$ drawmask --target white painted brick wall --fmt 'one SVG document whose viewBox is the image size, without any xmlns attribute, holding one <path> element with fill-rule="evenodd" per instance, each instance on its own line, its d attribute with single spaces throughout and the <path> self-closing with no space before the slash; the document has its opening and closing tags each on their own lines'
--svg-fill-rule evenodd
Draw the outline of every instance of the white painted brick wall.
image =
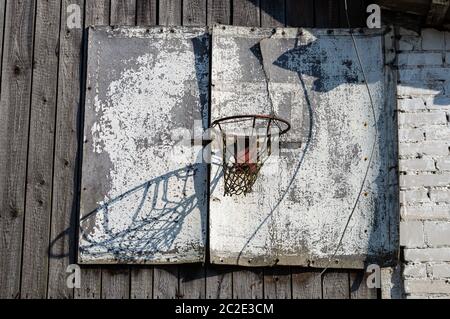
<svg viewBox="0 0 450 319">
<path fill-rule="evenodd" d="M 430 201 L 430 197 L 428 195 L 428 190 L 424 189 L 417 189 L 413 190 L 404 190 L 400 192 L 400 203 L 403 204 L 415 203 L 428 202 Z"/>
<path fill-rule="evenodd" d="M 447 123 L 446 112 L 431 112 L 427 113 L 400 113 L 398 119 L 399 125 L 408 125 L 413 127 L 417 127 L 436 124 L 444 125 Z"/>
<path fill-rule="evenodd" d="M 405 261 L 416 262 L 450 262 L 450 248 L 404 248 L 404 257 Z"/>
<path fill-rule="evenodd" d="M 444 56 L 442 53 L 438 53 L 422 52 L 418 53 L 414 52 L 410 52 L 406 53 L 402 53 L 398 54 L 398 66 L 419 66 L 423 65 L 427 66 L 434 65 L 441 65 L 443 62 Z"/>
<path fill-rule="evenodd" d="M 420 221 L 402 221 L 400 224 L 400 245 L 410 247 L 424 247 L 424 224 Z"/>
<path fill-rule="evenodd" d="M 437 158 L 436 164 L 437 168 L 442 171 L 446 171 L 450 170 L 450 158 L 439 158 L 438 160 Z"/>
<path fill-rule="evenodd" d="M 450 264 L 443 263 L 445 264 L 435 264 L 431 267 L 432 271 L 432 274 L 433 278 L 450 278 Z M 421 273 L 417 272 L 415 274 L 419 275 L 414 277 L 419 277 Z"/>
<path fill-rule="evenodd" d="M 423 279 L 427 278 L 427 265 L 424 263 L 419 263 L 417 264 L 412 263 L 405 265 L 403 270 L 403 274 L 405 278 L 423 278 Z"/>
<path fill-rule="evenodd" d="M 450 222 L 425 221 L 424 226 L 424 231 L 427 245 L 431 247 L 450 246 Z M 416 232 L 416 228 L 411 231 Z"/>
<path fill-rule="evenodd" d="M 398 102 L 399 143 L 400 197 L 400 212 L 401 216 L 400 231 L 400 242 L 403 252 L 403 282 L 405 298 L 450 298 L 450 122 L 450 33 L 429 29 L 422 30 L 421 34 L 401 28 L 399 32 L 397 64 L 399 84 L 397 88 Z"/>
<path fill-rule="evenodd" d="M 404 220 L 450 220 L 450 205 L 437 204 L 433 203 L 432 204 L 414 205 L 402 205 L 400 209 L 401 217 Z"/>
<path fill-rule="evenodd" d="M 401 159 L 399 163 L 399 167 L 400 171 L 404 172 L 413 171 L 433 171 L 436 169 L 435 165 L 435 161 L 431 158 L 423 158 L 419 159 Z"/>
<path fill-rule="evenodd" d="M 443 202 L 450 203 L 450 189 L 432 189 L 434 190 L 430 190 L 429 194 L 430 196 L 430 200 L 434 202 Z"/>
<path fill-rule="evenodd" d="M 406 293 L 417 294 L 450 294 L 450 283 L 446 280 L 406 280 L 404 285 Z"/>
</svg>

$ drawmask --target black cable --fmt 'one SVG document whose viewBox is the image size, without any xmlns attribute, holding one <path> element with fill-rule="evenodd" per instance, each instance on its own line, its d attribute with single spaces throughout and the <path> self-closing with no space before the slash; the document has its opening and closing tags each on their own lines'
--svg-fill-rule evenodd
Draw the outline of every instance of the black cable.
<svg viewBox="0 0 450 319">
<path fill-rule="evenodd" d="M 347 0 L 344 0 L 345 5 L 345 9 L 347 24 L 352 40 L 353 44 L 356 54 L 361 70 L 368 93 L 371 106 L 372 112 L 374 118 L 375 134 L 374 142 L 373 144 L 364 178 L 354 205 L 348 218 L 345 226 L 336 248 L 333 254 L 329 259 L 326 267 L 321 273 L 322 276 L 329 267 L 333 259 L 336 255 L 338 251 L 341 246 L 343 239 L 348 228 L 350 222 L 353 216 L 362 193 L 364 188 L 371 165 L 376 146 L 376 143 L 378 138 L 378 134 L 377 119 L 373 99 L 368 83 L 366 74 L 364 70 L 358 47 L 354 36 L 351 27 L 348 11 Z"/>
</svg>

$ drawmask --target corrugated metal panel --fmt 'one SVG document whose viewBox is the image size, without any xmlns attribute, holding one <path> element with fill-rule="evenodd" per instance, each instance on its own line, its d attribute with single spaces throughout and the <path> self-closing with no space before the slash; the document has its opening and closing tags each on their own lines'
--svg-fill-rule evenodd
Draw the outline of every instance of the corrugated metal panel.
<svg viewBox="0 0 450 319">
<path fill-rule="evenodd" d="M 238 27 L 218 26 L 213 31 L 212 84 L 212 119 L 239 114 L 270 113 L 270 104 L 267 96 L 263 64 L 270 82 L 269 86 L 277 115 L 290 120 L 293 127 L 287 137 L 287 141 L 302 142 L 302 148 L 283 148 L 278 156 L 272 156 L 262 169 L 252 193 L 245 196 L 225 197 L 223 191 L 223 181 L 219 179 L 217 188 L 211 193 L 210 212 L 210 237 L 211 259 L 213 263 L 255 266 L 279 264 L 290 265 L 328 266 L 332 256 L 331 267 L 359 268 L 371 261 L 384 265 L 394 263 L 397 255 L 397 226 L 396 182 L 389 173 L 389 167 L 395 166 L 395 145 L 393 119 L 395 101 L 391 93 L 395 85 L 395 80 L 385 62 L 384 48 L 389 46 L 381 30 L 366 30 L 355 34 L 374 99 L 376 120 L 372 112 L 367 91 L 349 32 L 345 30 L 258 29 Z M 363 192 L 337 254 L 333 256 L 362 184 L 374 141 L 376 147 Z M 221 168 L 218 162 L 212 165 L 211 180 L 216 181 Z"/>
<path fill-rule="evenodd" d="M 83 156 L 79 258 L 80 263 L 178 263 L 203 261 L 206 237 L 207 167 L 204 163 L 197 163 L 195 158 L 184 158 L 182 153 L 173 153 L 181 149 L 175 147 L 180 137 L 192 131 L 195 119 L 207 126 L 208 110 L 209 37 L 205 28 L 136 28 L 124 27 L 116 28 L 102 27 L 89 30 L 84 152 Z"/>
</svg>

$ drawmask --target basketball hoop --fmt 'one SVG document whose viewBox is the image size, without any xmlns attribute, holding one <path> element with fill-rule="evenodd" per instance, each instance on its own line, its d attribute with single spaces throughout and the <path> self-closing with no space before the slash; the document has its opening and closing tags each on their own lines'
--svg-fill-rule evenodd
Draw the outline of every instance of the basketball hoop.
<svg viewBox="0 0 450 319">
<path fill-rule="evenodd" d="M 222 118 L 214 121 L 211 128 L 219 128 L 220 141 L 222 148 L 222 162 L 224 177 L 224 194 L 229 196 L 238 195 L 246 195 L 251 192 L 260 170 L 266 160 L 272 153 L 273 141 L 290 130 L 290 122 L 272 115 L 237 115 Z"/>
</svg>

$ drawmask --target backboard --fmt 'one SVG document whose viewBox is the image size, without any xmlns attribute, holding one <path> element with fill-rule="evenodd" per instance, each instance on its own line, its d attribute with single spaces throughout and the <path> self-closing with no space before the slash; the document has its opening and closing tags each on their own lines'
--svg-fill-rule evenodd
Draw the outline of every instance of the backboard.
<svg viewBox="0 0 450 319">
<path fill-rule="evenodd" d="M 355 34 L 355 39 L 363 55 L 363 62 L 374 101 L 373 111 L 349 31 L 342 29 L 331 30 L 309 29 L 266 29 L 223 26 L 218 26 L 213 30 L 212 47 L 212 81 L 211 112 L 212 120 L 226 116 L 244 114 L 265 114 L 271 109 L 266 89 L 265 77 L 269 78 L 269 86 L 276 114 L 290 121 L 292 128 L 281 141 L 278 155 L 273 155 L 260 171 L 252 192 L 244 196 L 225 196 L 222 182 L 210 195 L 210 246 L 211 262 L 219 264 L 236 264 L 248 266 L 295 265 L 318 267 L 363 268 L 366 263 L 372 261 L 382 266 L 396 263 L 398 246 L 397 180 L 389 169 L 396 166 L 396 148 L 394 119 L 395 105 L 395 76 L 387 65 L 385 52 L 392 46 L 392 34 L 385 35 L 386 30 L 364 30 Z M 337 244 L 356 202 L 356 208 L 340 247 Z M 211 180 L 220 175 L 220 164 L 212 162 Z M 373 145 L 375 149 L 372 163 L 368 160 Z M 362 186 L 362 197 L 357 200 Z M 363 183 L 366 172 L 367 180 Z"/>
<path fill-rule="evenodd" d="M 207 164 L 194 157 L 184 156 L 183 150 L 188 149 L 190 154 L 202 154 L 202 146 L 182 145 L 183 137 L 193 131 L 195 121 L 201 126 L 207 126 L 208 117 L 209 35 L 204 28 L 184 28 L 97 27 L 89 29 L 82 177 L 79 248 L 79 263 L 182 263 L 203 261 L 205 254 L 207 206 Z"/>
</svg>

